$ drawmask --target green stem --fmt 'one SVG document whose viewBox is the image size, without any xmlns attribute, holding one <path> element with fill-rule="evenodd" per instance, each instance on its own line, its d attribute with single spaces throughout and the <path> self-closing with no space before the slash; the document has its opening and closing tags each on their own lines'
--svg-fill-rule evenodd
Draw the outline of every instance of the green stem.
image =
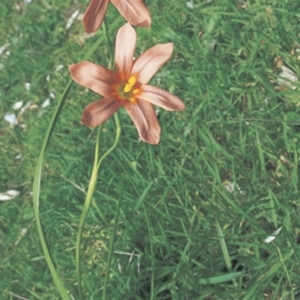
<svg viewBox="0 0 300 300">
<path fill-rule="evenodd" d="M 121 203 L 122 198 L 123 188 L 121 188 L 120 194 L 117 207 L 116 215 L 114 221 L 114 226 L 113 231 L 110 237 L 110 243 L 109 248 L 107 265 L 105 278 L 103 290 L 103 294 L 102 299 L 105 300 L 106 300 L 107 294 L 107 290 L 109 278 L 109 274 L 112 260 L 113 250 L 115 238 L 117 230 L 119 217 L 120 213 L 120 209 Z"/>
<path fill-rule="evenodd" d="M 59 293 L 62 299 L 69 300 L 70 298 L 54 266 L 44 235 L 40 218 L 39 208 L 40 200 L 40 187 L 41 181 L 44 156 L 49 142 L 58 119 L 67 98 L 67 96 L 73 83 L 73 80 L 70 80 L 67 85 L 57 106 L 46 132 L 39 155 L 35 170 L 34 176 L 33 189 L 33 205 L 37 228 L 39 237 L 44 255 L 46 261 L 54 282 Z M 104 39 L 103 35 L 101 35 L 92 47 L 84 58 L 84 59 L 88 59 L 90 57 L 103 41 Z"/>
<path fill-rule="evenodd" d="M 80 299 L 84 299 L 83 298 L 81 283 L 81 274 L 80 253 L 80 249 L 82 237 L 82 232 L 84 224 L 90 205 L 96 184 L 97 180 L 98 169 L 97 167 L 99 151 L 100 133 L 101 135 L 102 126 L 100 126 L 98 130 L 98 132 L 95 149 L 94 163 L 91 177 L 86 197 L 85 201 L 81 215 L 78 231 L 77 235 L 76 248 L 76 270 L 78 285 L 78 290 Z"/>
<path fill-rule="evenodd" d="M 102 27 L 105 37 L 108 47 L 111 50 L 107 52 L 110 54 L 109 59 L 108 68 L 113 68 L 114 56 L 114 48 L 109 38 L 109 36 L 107 22 L 106 18 L 105 18 L 102 24 Z"/>
<path fill-rule="evenodd" d="M 82 233 L 87 214 L 91 203 L 96 184 L 99 170 L 100 166 L 102 162 L 115 148 L 119 140 L 121 132 L 121 127 L 119 117 L 117 111 L 114 115 L 116 127 L 116 133 L 115 140 L 113 144 L 102 156 L 98 161 L 99 146 L 100 134 L 101 129 L 99 129 L 98 136 L 95 149 L 95 157 L 94 164 L 90 181 L 82 212 L 80 219 L 79 226 L 77 234 L 76 247 L 76 270 L 78 285 L 78 291 L 80 299 L 83 299 L 82 285 L 81 276 L 81 249 Z"/>
<path fill-rule="evenodd" d="M 106 40 L 109 47 L 111 51 L 110 52 L 112 56 L 114 54 L 114 50 L 111 42 L 109 38 L 108 29 L 107 21 L 105 17 L 103 24 L 102 24 Z"/>
<path fill-rule="evenodd" d="M 153 300 L 154 298 L 154 253 L 152 237 L 151 227 L 149 219 L 147 212 L 146 206 L 143 202 L 143 207 L 146 221 L 148 232 L 148 236 L 150 248 L 151 258 L 151 286 L 150 284 L 151 293 L 150 300 Z"/>
<path fill-rule="evenodd" d="M 49 142 L 56 124 L 69 92 L 73 82 L 74 81 L 70 80 L 66 87 L 60 100 L 53 115 L 47 130 L 40 150 L 38 159 L 35 170 L 34 176 L 33 189 L 32 187 L 33 195 L 33 205 L 34 211 L 37 227 L 39 237 L 44 255 L 49 269 L 51 273 L 53 280 L 60 295 L 63 300 L 69 300 L 70 297 L 58 275 L 55 268 L 51 258 L 43 231 L 42 226 L 40 219 L 39 207 L 40 201 L 40 188 L 42 172 L 43 165 L 45 153 Z M 84 60 L 87 60 L 95 51 L 104 40 L 105 39 L 104 35 L 101 35 L 84 57 Z M 111 28 L 115 28 L 119 22 L 121 17 L 119 17 L 111 24 Z"/>
<path fill-rule="evenodd" d="M 45 152 L 50 139 L 54 128 L 67 96 L 72 85 L 73 81 L 71 80 L 65 89 L 60 102 L 57 107 L 51 121 L 46 133 L 39 155 L 38 161 L 36 167 L 34 176 L 33 189 L 33 205 L 38 233 L 42 248 L 47 264 L 52 276 L 53 280 L 60 295 L 63 300 L 69 300 L 70 298 L 57 273 L 51 258 L 46 241 L 44 236 L 42 227 L 40 219 L 39 208 L 39 202 L 40 186 L 42 169 L 44 157 Z"/>
</svg>

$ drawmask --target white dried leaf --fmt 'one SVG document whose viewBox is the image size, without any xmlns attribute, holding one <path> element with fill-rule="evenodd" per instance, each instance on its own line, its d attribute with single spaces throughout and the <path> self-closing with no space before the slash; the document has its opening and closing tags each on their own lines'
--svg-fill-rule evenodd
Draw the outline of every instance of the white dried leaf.
<svg viewBox="0 0 300 300">
<path fill-rule="evenodd" d="M 16 113 L 12 113 L 8 112 L 10 113 L 6 113 L 4 117 L 5 121 L 6 121 L 12 126 L 16 125 L 18 124 L 18 120 L 15 114 Z"/>
<path fill-rule="evenodd" d="M 29 101 L 21 108 L 20 113 L 21 114 L 23 114 L 30 106 L 32 102 L 33 101 Z"/>
<path fill-rule="evenodd" d="M 6 48 L 6 45 L 2 46 L 0 48 L 0 54 L 1 56 L 4 52 Z"/>
<path fill-rule="evenodd" d="M 266 243 L 270 243 L 275 240 L 275 239 L 281 231 L 282 229 L 282 227 L 279 228 L 271 234 L 271 235 L 264 239 L 265 244 Z"/>
<path fill-rule="evenodd" d="M 31 83 L 27 82 L 26 81 L 24 85 L 26 90 L 29 91 L 30 91 Z"/>
<path fill-rule="evenodd" d="M 45 108 L 50 105 L 50 99 L 48 98 L 42 103 L 41 107 L 44 108 Z"/>
<path fill-rule="evenodd" d="M 18 239 L 15 243 L 15 245 L 16 247 L 27 232 L 28 229 L 27 228 L 23 228 L 20 230 L 20 234 Z"/>
<path fill-rule="evenodd" d="M 233 193 L 234 191 L 238 191 L 239 193 L 240 194 L 245 195 L 246 193 L 245 191 L 240 188 L 241 187 L 236 184 L 235 184 L 232 182 L 226 180 L 223 184 L 226 189 L 229 193 Z"/>
<path fill-rule="evenodd" d="M 58 72 L 64 68 L 64 65 L 61 64 L 56 67 L 55 72 Z"/>
<path fill-rule="evenodd" d="M 22 237 L 23 236 L 27 233 L 27 228 L 22 228 L 20 232 L 20 236 Z"/>
<path fill-rule="evenodd" d="M 15 190 L 7 190 L 6 192 L 0 193 L 0 201 L 8 201 L 13 199 L 18 196 L 19 196 L 20 192 Z"/>
<path fill-rule="evenodd" d="M 195 6 L 193 2 L 189 1 L 187 3 L 186 1 L 186 6 L 191 9 L 195 8 Z"/>
<path fill-rule="evenodd" d="M 20 109 L 23 105 L 23 101 L 19 101 L 15 103 L 14 102 L 13 109 L 16 110 Z"/>
<path fill-rule="evenodd" d="M 71 27 L 75 20 L 78 16 L 79 14 L 79 10 L 78 10 L 74 12 L 68 20 L 67 23 L 66 28 L 67 30 Z"/>
<path fill-rule="evenodd" d="M 27 130 L 27 124 L 20 124 L 20 126 L 19 124 L 20 128 L 24 130 L 24 131 Z"/>
<path fill-rule="evenodd" d="M 280 85 L 284 85 L 292 89 L 293 90 L 297 89 L 297 86 L 292 83 L 294 83 L 298 82 L 298 79 L 296 75 L 293 71 L 288 68 L 284 66 L 282 66 L 281 69 L 282 70 L 279 75 L 280 76 L 277 81 L 278 84 Z"/>
</svg>

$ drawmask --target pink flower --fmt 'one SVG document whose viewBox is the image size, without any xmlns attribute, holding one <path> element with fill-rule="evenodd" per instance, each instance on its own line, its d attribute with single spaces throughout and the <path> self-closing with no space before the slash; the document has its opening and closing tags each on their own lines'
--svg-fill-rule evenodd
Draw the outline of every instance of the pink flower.
<svg viewBox="0 0 300 300">
<path fill-rule="evenodd" d="M 152 105 L 153 104 L 170 111 L 179 111 L 185 108 L 184 103 L 176 96 L 156 87 L 147 84 L 160 67 L 169 59 L 172 53 L 173 47 L 173 43 L 163 44 L 159 44 L 149 49 L 133 61 L 134 52 L 136 45 L 136 32 L 128 23 L 119 29 L 116 39 L 115 54 L 116 71 L 109 70 L 99 65 L 87 61 L 74 64 L 69 66 L 70 73 L 74 81 L 81 85 L 90 89 L 104 97 L 89 104 L 84 110 L 82 116 L 82 123 L 88 126 L 93 127 L 98 126 L 104 122 L 118 110 L 123 105 L 137 128 L 141 140 L 151 144 L 159 144 L 161 129 Z"/>
<path fill-rule="evenodd" d="M 89 33 L 94 32 L 99 28 L 104 18 L 109 2 L 115 5 L 120 13 L 131 25 L 145 27 L 149 27 L 151 24 L 151 19 L 149 10 L 146 7 L 141 0 L 91 0 L 91 1 L 85 12 L 83 20 L 85 31 Z"/>
</svg>

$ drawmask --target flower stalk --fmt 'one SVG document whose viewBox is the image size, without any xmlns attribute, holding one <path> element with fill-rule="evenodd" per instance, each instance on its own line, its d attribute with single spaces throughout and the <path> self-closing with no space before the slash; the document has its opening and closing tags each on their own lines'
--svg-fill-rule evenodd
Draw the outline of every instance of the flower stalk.
<svg viewBox="0 0 300 300">
<path fill-rule="evenodd" d="M 94 163 L 91 177 L 88 189 L 83 208 L 81 215 L 77 234 L 76 247 L 76 270 L 78 285 L 78 291 L 80 299 L 84 299 L 83 296 L 81 274 L 81 251 L 82 233 L 84 225 L 90 206 L 93 196 L 98 176 L 100 166 L 103 161 L 116 147 L 118 143 L 120 137 L 121 131 L 121 126 L 118 113 L 114 115 L 116 130 L 115 140 L 112 146 L 104 153 L 100 159 L 98 159 L 99 155 L 100 141 L 100 135 L 102 127 L 100 126 L 98 130 L 98 134 L 95 148 L 95 152 Z"/>
</svg>

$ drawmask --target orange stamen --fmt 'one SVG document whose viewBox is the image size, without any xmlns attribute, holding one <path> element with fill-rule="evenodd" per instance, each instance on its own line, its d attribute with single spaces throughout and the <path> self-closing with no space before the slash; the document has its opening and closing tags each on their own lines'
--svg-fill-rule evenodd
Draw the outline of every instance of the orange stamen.
<svg viewBox="0 0 300 300">
<path fill-rule="evenodd" d="M 135 98 L 136 95 L 140 93 L 140 90 L 139 85 L 137 81 L 137 75 L 131 75 L 128 79 L 121 82 L 117 87 L 117 91 L 121 99 L 129 101 L 134 102 Z"/>
</svg>

